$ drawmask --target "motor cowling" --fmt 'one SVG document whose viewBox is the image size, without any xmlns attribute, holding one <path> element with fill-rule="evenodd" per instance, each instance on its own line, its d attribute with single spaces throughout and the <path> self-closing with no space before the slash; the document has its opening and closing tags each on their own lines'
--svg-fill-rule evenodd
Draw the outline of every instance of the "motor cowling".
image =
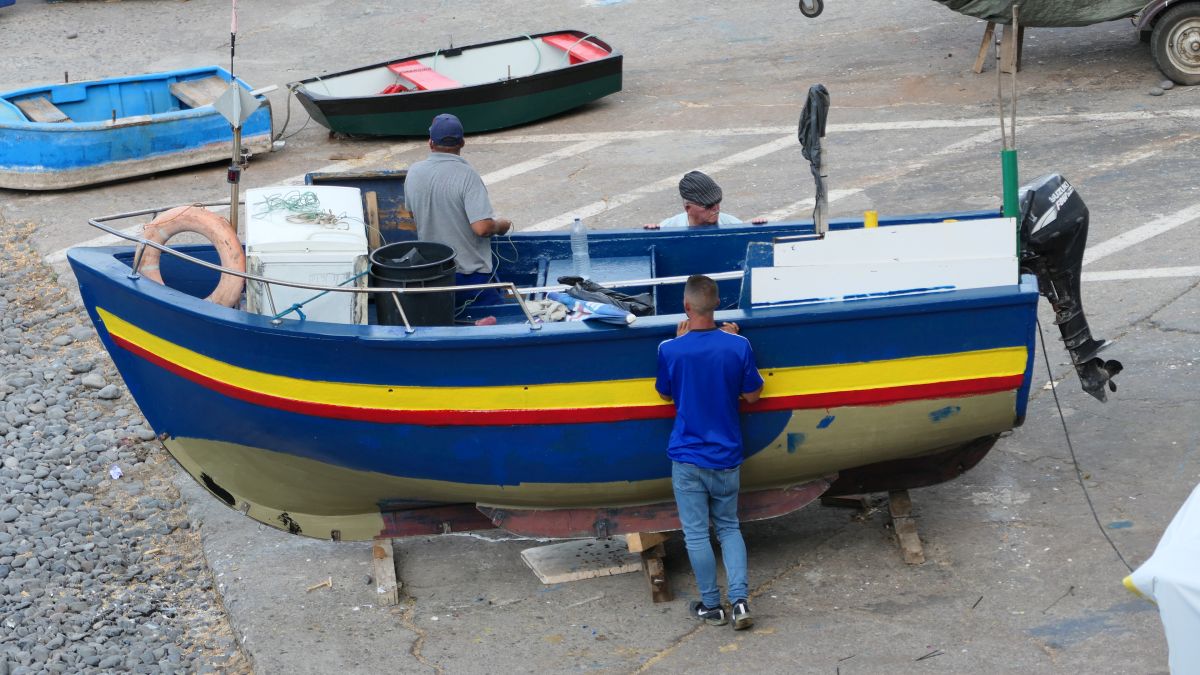
<svg viewBox="0 0 1200 675">
<path fill-rule="evenodd" d="M 1038 276 L 1040 293 L 1047 298 L 1055 312 L 1055 320 L 1079 377 L 1083 390 L 1101 401 L 1106 401 L 1105 387 L 1117 391 L 1113 378 L 1124 368 L 1119 361 L 1103 359 L 1097 355 L 1111 343 L 1093 338 L 1082 305 L 1080 282 L 1081 270 L 1089 223 L 1089 212 L 1081 197 L 1071 184 L 1060 174 L 1050 174 L 1038 178 L 1022 187 L 1019 192 L 1021 253 L 1021 268 Z"/>
</svg>

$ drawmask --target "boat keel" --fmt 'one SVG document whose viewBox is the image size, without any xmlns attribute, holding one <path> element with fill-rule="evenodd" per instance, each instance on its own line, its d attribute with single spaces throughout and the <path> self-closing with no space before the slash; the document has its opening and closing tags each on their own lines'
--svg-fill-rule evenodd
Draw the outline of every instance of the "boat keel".
<svg viewBox="0 0 1200 675">
<path fill-rule="evenodd" d="M 559 538 L 609 537 L 624 534 L 671 531 L 681 529 L 676 505 L 673 501 L 646 505 L 612 508 L 544 509 L 519 509 L 479 505 L 478 510 L 489 519 L 492 525 L 518 535 Z M 743 522 L 779 517 L 800 509 L 820 497 L 837 479 L 836 474 L 805 483 L 782 488 L 743 493 L 739 497 L 739 519 Z"/>
</svg>

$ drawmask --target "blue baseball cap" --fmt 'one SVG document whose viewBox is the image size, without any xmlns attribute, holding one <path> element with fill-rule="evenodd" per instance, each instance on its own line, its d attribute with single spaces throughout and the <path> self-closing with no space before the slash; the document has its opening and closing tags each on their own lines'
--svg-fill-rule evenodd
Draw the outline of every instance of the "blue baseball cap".
<svg viewBox="0 0 1200 675">
<path fill-rule="evenodd" d="M 439 146 L 454 147 L 464 144 L 464 130 L 460 121 L 454 114 L 439 114 L 434 118 L 429 131 L 430 140 Z"/>
</svg>

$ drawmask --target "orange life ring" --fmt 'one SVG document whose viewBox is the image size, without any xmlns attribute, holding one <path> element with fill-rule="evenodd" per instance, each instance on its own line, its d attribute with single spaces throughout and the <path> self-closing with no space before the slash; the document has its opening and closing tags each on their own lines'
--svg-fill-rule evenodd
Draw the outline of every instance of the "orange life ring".
<svg viewBox="0 0 1200 675">
<path fill-rule="evenodd" d="M 181 232 L 193 232 L 204 236 L 212 243 L 219 255 L 221 266 L 241 272 L 246 272 L 246 261 L 244 251 L 235 231 L 227 219 L 200 206 L 181 206 L 166 211 L 145 226 L 143 236 L 148 240 L 165 245 L 170 238 Z M 245 281 L 242 277 L 222 272 L 218 285 L 205 300 L 228 307 L 237 307 Z M 163 284 L 159 267 L 161 251 L 156 248 L 145 246 L 139 271 L 145 278 Z"/>
</svg>

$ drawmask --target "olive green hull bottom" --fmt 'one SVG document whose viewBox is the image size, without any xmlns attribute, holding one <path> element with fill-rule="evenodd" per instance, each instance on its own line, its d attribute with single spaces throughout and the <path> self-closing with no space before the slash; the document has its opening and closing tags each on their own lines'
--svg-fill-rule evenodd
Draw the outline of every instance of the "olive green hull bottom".
<svg viewBox="0 0 1200 675">
<path fill-rule="evenodd" d="M 481 504 L 506 508 L 549 509 L 625 506 L 673 501 L 670 478 L 624 482 L 586 483 L 528 483 L 506 486 L 472 484 L 403 477 L 345 468 L 281 453 L 236 444 L 175 437 L 163 443 L 185 469 L 219 499 L 266 525 L 326 539 L 336 530 L 342 540 L 370 540 L 385 528 L 378 504 L 390 501 L 417 501 Z M 906 402 L 883 406 L 869 406 L 795 411 L 783 432 L 773 442 L 744 462 L 741 479 L 743 492 L 796 485 L 848 468 L 936 453 L 979 438 L 1013 428 L 1015 391 L 976 396 Z M 835 420 L 821 429 L 817 425 L 830 415 Z M 933 410 L 954 412 L 948 415 L 930 414 Z"/>
</svg>

